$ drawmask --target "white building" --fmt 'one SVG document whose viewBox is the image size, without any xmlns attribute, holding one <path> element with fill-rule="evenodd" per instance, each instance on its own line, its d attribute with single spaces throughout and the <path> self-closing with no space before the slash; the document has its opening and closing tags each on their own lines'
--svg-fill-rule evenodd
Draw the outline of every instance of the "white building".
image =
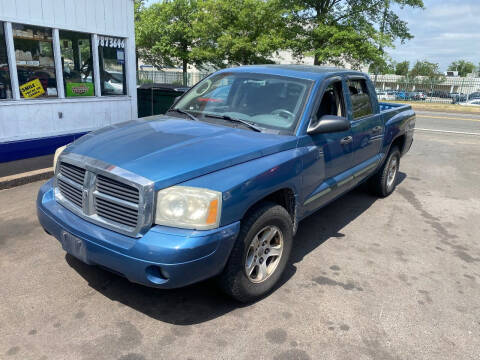
<svg viewBox="0 0 480 360">
<path fill-rule="evenodd" d="M 0 0 L 0 165 L 5 162 L 52 153 L 58 147 L 89 131 L 111 124 L 137 118 L 134 22 L 134 0 Z"/>
</svg>

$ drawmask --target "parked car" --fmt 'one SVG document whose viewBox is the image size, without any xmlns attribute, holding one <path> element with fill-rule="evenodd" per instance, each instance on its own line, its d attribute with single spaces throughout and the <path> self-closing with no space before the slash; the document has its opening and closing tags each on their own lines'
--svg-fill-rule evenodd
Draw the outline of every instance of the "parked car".
<svg viewBox="0 0 480 360">
<path fill-rule="evenodd" d="M 388 91 L 379 91 L 378 90 L 377 95 L 378 100 L 394 100 L 396 99 L 396 95 L 392 92 Z"/>
<path fill-rule="evenodd" d="M 396 94 L 396 100 L 410 100 L 410 93 L 406 91 L 398 91 Z"/>
<path fill-rule="evenodd" d="M 425 92 L 421 91 L 419 93 L 418 91 L 418 96 L 420 100 L 426 100 L 427 98 L 427 96 Z"/>
<path fill-rule="evenodd" d="M 429 95 L 427 96 L 434 97 L 447 99 L 449 98 L 449 94 L 445 91 L 437 90 L 435 90 L 426 94 Z"/>
<path fill-rule="evenodd" d="M 474 99 L 463 102 L 460 102 L 459 105 L 466 106 L 480 106 L 480 98 L 476 99 Z"/>
<path fill-rule="evenodd" d="M 420 91 L 416 91 L 418 92 L 410 92 L 409 94 L 409 98 L 412 100 L 426 100 L 427 97 L 425 93 Z"/>
<path fill-rule="evenodd" d="M 480 92 L 475 92 L 471 93 L 468 97 L 468 100 L 480 99 Z"/>
<path fill-rule="evenodd" d="M 449 93 L 449 97 L 452 98 L 453 102 L 452 100 L 453 103 L 463 102 L 467 100 L 467 95 L 462 93 Z"/>
<path fill-rule="evenodd" d="M 58 239 L 65 251 L 87 264 L 103 266 L 133 282 L 159 288 L 177 288 L 215 276 L 223 290 L 237 300 L 247 302 L 259 299 L 275 287 L 287 265 L 294 241 L 293 237 L 301 220 L 361 183 L 368 181 L 370 189 L 380 197 L 386 197 L 395 190 L 401 157 L 409 150 L 413 140 L 415 115 L 409 105 L 379 103 L 369 76 L 360 72 L 310 66 L 265 65 L 225 69 L 208 76 L 182 96 L 165 115 L 116 124 L 91 133 L 56 151 L 54 162 L 54 177 L 40 188 L 37 200 L 38 218 L 45 231 Z M 216 90 L 228 83 L 229 89 Z"/>
</svg>

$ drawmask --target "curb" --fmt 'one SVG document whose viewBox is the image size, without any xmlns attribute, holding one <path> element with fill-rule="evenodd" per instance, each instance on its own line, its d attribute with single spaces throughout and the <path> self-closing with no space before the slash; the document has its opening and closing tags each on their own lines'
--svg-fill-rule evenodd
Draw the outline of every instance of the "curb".
<svg viewBox="0 0 480 360">
<path fill-rule="evenodd" d="M 45 180 L 53 177 L 53 168 L 44 168 L 46 169 L 41 169 L 23 173 L 8 176 L 4 177 L 0 177 L 0 190 L 7 189 L 26 184 L 41 180 Z"/>
</svg>

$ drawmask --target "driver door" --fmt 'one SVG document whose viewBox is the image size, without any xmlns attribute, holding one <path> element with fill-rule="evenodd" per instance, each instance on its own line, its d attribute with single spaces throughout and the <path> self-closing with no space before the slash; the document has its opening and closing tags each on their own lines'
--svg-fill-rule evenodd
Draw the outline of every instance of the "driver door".
<svg viewBox="0 0 480 360">
<path fill-rule="evenodd" d="M 305 204 L 308 210 L 314 210 L 342 192 L 351 184 L 349 171 L 353 165 L 352 152 L 353 139 L 351 130 L 346 131 L 308 135 L 315 149 L 315 154 L 314 159 L 311 159 L 311 163 L 306 162 L 304 181 L 306 191 Z M 320 121 L 321 117 L 325 115 L 333 115 L 347 117 L 345 97 L 345 84 L 341 77 L 334 77 L 327 82 L 318 100 L 316 109 L 312 121 Z"/>
</svg>

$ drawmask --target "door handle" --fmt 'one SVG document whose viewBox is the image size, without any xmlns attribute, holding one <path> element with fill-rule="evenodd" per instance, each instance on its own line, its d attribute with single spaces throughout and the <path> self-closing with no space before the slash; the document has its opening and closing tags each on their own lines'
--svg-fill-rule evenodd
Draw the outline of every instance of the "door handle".
<svg viewBox="0 0 480 360">
<path fill-rule="evenodd" d="M 376 126 L 372 129 L 372 133 L 375 133 L 373 134 L 381 132 L 383 128 L 381 127 L 383 126 Z"/>
<path fill-rule="evenodd" d="M 352 142 L 353 138 L 352 136 L 347 136 L 340 140 L 340 142 L 342 145 L 346 145 Z"/>
</svg>

